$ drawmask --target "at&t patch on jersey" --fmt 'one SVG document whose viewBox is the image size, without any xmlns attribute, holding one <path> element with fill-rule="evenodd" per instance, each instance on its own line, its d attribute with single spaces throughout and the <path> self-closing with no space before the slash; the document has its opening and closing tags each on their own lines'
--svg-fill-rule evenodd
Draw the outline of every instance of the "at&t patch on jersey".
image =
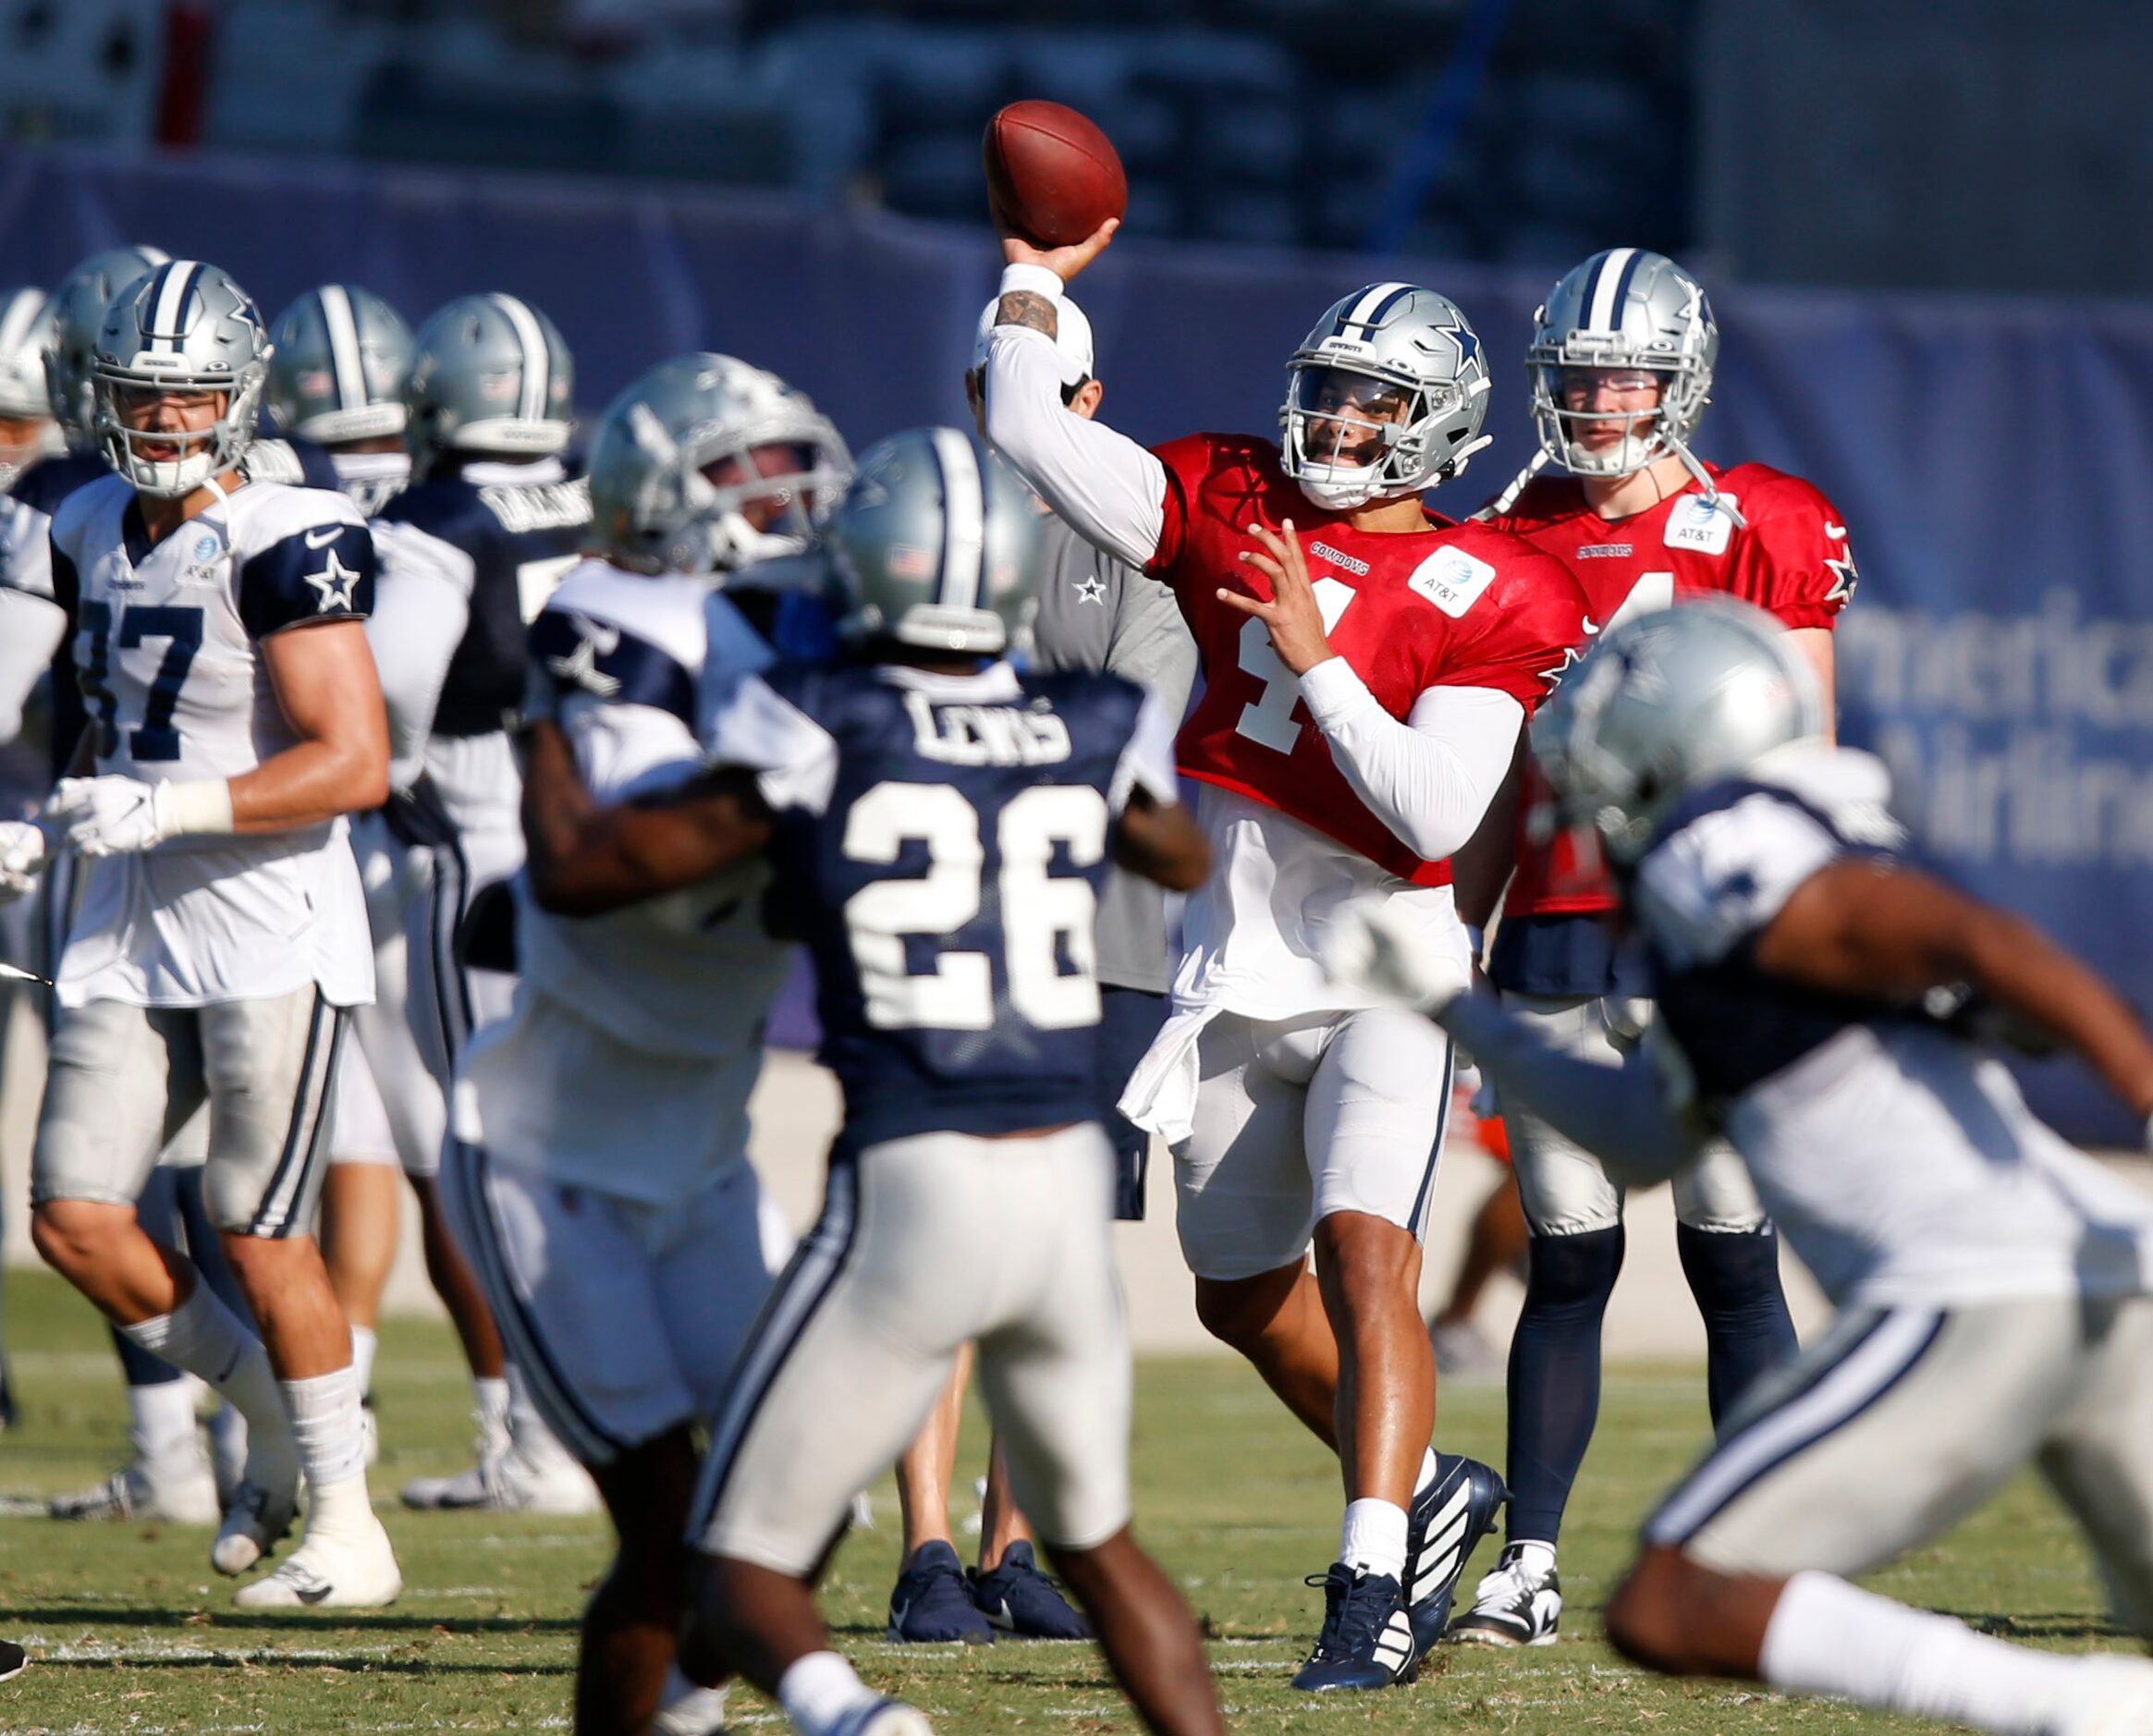
<svg viewBox="0 0 2153 1736">
<path fill-rule="evenodd" d="M 1730 493 L 1714 497 L 1702 495 L 1685 495 L 1678 501 L 1668 518 L 1664 537 L 1665 545 L 1673 548 L 1685 548 L 1710 555 L 1725 554 L 1733 530 L 1733 517 L 1721 507 L 1736 506 L 1736 497 Z"/>
<path fill-rule="evenodd" d="M 1462 618 L 1497 576 L 1497 568 L 1456 547 L 1445 547 L 1424 560 L 1408 580 L 1409 587 L 1452 618 Z"/>
</svg>

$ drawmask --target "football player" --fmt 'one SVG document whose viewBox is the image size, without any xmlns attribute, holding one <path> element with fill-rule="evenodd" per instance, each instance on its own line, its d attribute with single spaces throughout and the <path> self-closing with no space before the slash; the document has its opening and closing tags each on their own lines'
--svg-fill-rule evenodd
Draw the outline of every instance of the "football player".
<svg viewBox="0 0 2153 1736">
<path fill-rule="evenodd" d="M 541 312 L 505 293 L 461 297 L 439 309 L 417 333 L 406 390 L 412 478 L 375 519 L 384 581 L 369 631 L 389 704 L 394 797 L 385 816 L 404 851 L 394 886 L 375 897 L 377 915 L 402 898 L 408 1015 L 428 1078 L 407 1081 L 401 1068 L 376 1067 L 376 1082 L 418 1129 L 409 1154 L 429 1273 L 456 1326 L 472 1373 L 480 1433 L 478 1464 L 451 1476 L 414 1479 L 401 1493 L 412 1508 L 500 1508 L 574 1514 L 596 1510 L 597 1491 L 544 1424 L 504 1351 L 483 1290 L 446 1224 L 437 1175 L 449 1074 L 473 1030 L 506 1010 L 514 979 L 503 971 L 468 968 L 456 950 L 456 930 L 479 890 L 513 874 L 522 858 L 518 772 L 508 729 L 523 694 L 525 624 L 575 560 L 590 518 L 588 489 L 562 462 L 572 428 L 572 360 L 557 331 Z"/>
<path fill-rule="evenodd" d="M 776 545 L 804 545 L 841 495 L 851 463 L 840 437 L 803 394 L 737 359 L 700 353 L 663 362 L 632 385 L 601 418 L 589 455 L 594 556 L 575 567 L 533 624 L 523 814 L 530 859 L 514 886 L 520 985 L 509 1013 L 471 1045 L 459 1076 L 458 1136 L 444 1162 L 447 1203 L 518 1365 L 554 1431 L 593 1473 L 616 1525 L 619 1552 L 585 1609 L 575 1728 L 642 1736 L 664 1698 L 666 1736 L 717 1725 L 723 1698 L 702 1699 L 673 1666 L 687 1559 L 683 1542 L 700 1456 L 693 1430 L 716 1412 L 726 1375 L 793 1239 L 747 1163 L 748 1100 L 761 1067 L 763 1025 L 795 949 L 764 932 L 767 866 L 747 862 L 673 896 L 581 921 L 538 908 L 573 896 L 584 822 L 609 803 L 654 798 L 701 773 L 694 701 L 699 679 L 765 667 L 773 654 L 735 602 Z"/>
<path fill-rule="evenodd" d="M 969 434 L 924 428 L 872 449 L 827 540 L 854 656 L 832 668 L 789 663 L 709 689 L 710 783 L 669 809 L 615 808 L 585 835 L 587 868 L 569 901 L 592 909 L 668 889 L 763 851 L 770 858 L 784 924 L 803 934 L 815 964 L 825 1048 L 847 1098 L 822 1216 L 769 1300 L 713 1430 L 692 1532 L 705 1558 L 693 1622 L 696 1669 L 721 1661 L 775 1696 L 803 1736 L 917 1736 L 926 1720 L 867 1689 L 828 1644 L 811 1588 L 854 1493 L 896 1456 L 945 1389 L 960 1346 L 975 1340 L 990 1413 L 1005 1431 L 1015 1492 L 1097 1630 L 1116 1675 L 1152 1730 L 1206 1732 L 1223 1728 L 1193 1619 L 1128 1530 L 1129 1355 L 1110 1244 L 1114 1156 L 1093 1116 L 1094 924 L 1107 854 L 1169 886 L 1193 885 L 1208 856 L 1200 830 L 1176 807 L 1168 715 L 1156 699 L 1111 676 L 1018 674 L 1002 656 L 1036 597 L 1038 513 L 1020 483 Z M 945 1281 L 956 1258 L 971 1281 Z"/>
<path fill-rule="evenodd" d="M 1060 515 L 1093 543 L 1170 584 L 1199 646 L 1205 692 L 1179 736 L 1180 770 L 1195 779 L 1219 872 L 1189 901 L 1171 1015 L 1132 1081 L 1123 1105 L 1174 1145 L 1180 1236 L 1205 1326 L 1247 1355 L 1290 1409 L 1339 1455 L 1348 1502 L 1319 1640 L 1294 1683 L 1306 1691 L 1376 1688 L 1410 1679 L 1447 1620 L 1455 1579 L 1504 1496 L 1491 1469 L 1432 1450 L 1436 1372 L 1416 1300 L 1423 1233 L 1450 1090 L 1451 1047 L 1322 971 L 1316 943 L 1347 907 L 1396 904 L 1468 961 L 1447 858 L 1472 836 L 1509 770 L 1520 731 L 1584 638 L 1584 601 L 1560 564 L 1507 534 L 1435 516 L 1422 499 L 1479 450 L 1488 380 L 1477 336 L 1447 298 L 1401 282 L 1368 287 L 1328 309 L 1289 361 L 1282 446 L 1257 437 L 1198 434 L 1153 450 L 1061 409 L 1054 337 L 1063 287 L 1112 238 L 1111 223 L 1082 245 L 1042 252 L 1006 234 L 1004 291 L 985 375 L 987 432 Z"/>
<path fill-rule="evenodd" d="M 900 1641 L 986 1643 L 997 1630 L 1023 1637 L 1086 1638 L 1083 1622 L 1036 1565 L 1028 1528 L 1010 1497 L 1005 1454 L 990 1449 L 976 1571 L 968 1576 L 958 1562 L 947 1499 L 970 1366 L 965 1357 L 947 1396 L 896 1470 L 904 1532 L 902 1567 L 890 1601 L 890 1636 Z M 1040 605 L 1032 626 L 1031 666 L 1044 670 L 1087 669 L 1119 675 L 1155 691 L 1176 718 L 1185 711 L 1195 668 L 1195 648 L 1168 588 L 1088 543 L 1042 505 Z M 1100 911 L 1097 968 L 1102 1009 L 1097 1045 L 1098 1119 L 1116 1146 L 1118 1218 L 1143 1217 L 1150 1135 L 1120 1113 L 1118 1100 L 1165 1015 L 1168 954 L 1163 890 L 1119 868 L 1110 868 Z M 1056 336 L 1063 401 L 1071 414 L 1090 418 L 1103 400 L 1089 322 L 1073 301 L 1064 300 Z M 965 388 L 976 424 L 985 419 L 981 386 L 998 300 L 983 309 Z"/>
<path fill-rule="evenodd" d="M 1527 361 L 1540 446 L 1523 474 L 1489 510 L 1489 518 L 1571 567 L 1598 629 L 1682 597 L 1731 593 L 1769 609 L 1813 663 L 1830 704 L 1833 627 L 1856 583 L 1846 528 L 1829 501 L 1806 482 L 1761 464 L 1710 467 L 1690 449 L 1710 394 L 1719 333 L 1696 279 L 1659 253 L 1622 247 L 1596 254 L 1561 278 L 1538 312 Z M 1530 1238 L 1527 1290 L 1509 1364 L 1508 1537 L 1502 1556 L 1450 1632 L 1458 1641 L 1527 1645 L 1553 1638 L 1561 1608 L 1556 1549 L 1563 1510 L 1597 1418 L 1601 1321 L 1623 1259 L 1622 1193 L 1598 1163 L 1520 1101 L 1504 1105 Z M 1544 842 L 1523 835 L 1488 974 L 1518 1011 L 1579 1052 L 1611 1059 L 1649 1017 L 1648 986 L 1613 933 L 1613 894 L 1589 835 L 1560 834 Z M 1680 1259 L 1706 1328 L 1709 1408 L 1717 1420 L 1757 1376 L 1797 1348 L 1779 1278 L 1779 1242 L 1739 1157 L 1721 1143 L 1710 1146 L 1674 1183 Z"/>
<path fill-rule="evenodd" d="M 60 502 L 77 488 L 111 474 L 97 439 L 90 370 L 99 329 L 114 292 L 168 257 L 154 247 L 124 247 L 96 253 L 71 271 L 48 300 L 33 290 L 13 292 L 0 319 L 1 427 L 12 426 L 11 451 L 0 459 L 0 738 L 18 737 L 32 693 L 50 669 L 46 726 L 54 777 L 64 775 L 83 725 L 80 701 L 64 644 L 67 617 L 51 594 L 50 525 Z M 190 1524 L 215 1524 L 224 1490 L 202 1449 L 191 1388 L 174 1365 L 147 1352 L 114 1330 L 127 1388 L 130 1455 L 127 1463 L 92 1485 L 52 1497 L 47 1511 L 60 1519 L 162 1520 Z M 206 1154 L 206 1112 L 199 1112 L 173 1138 L 137 1201 L 137 1216 L 147 1232 L 166 1245 L 185 1245 L 222 1300 L 245 1317 L 245 1305 L 216 1246 L 216 1233 L 201 1201 L 201 1166 Z M 71 862 L 63 860 L 48 872 L 20 931 L 34 969 L 49 975 L 59 955 L 74 879 Z M 244 1433 L 228 1405 L 212 1426 L 221 1454 Z"/>
<path fill-rule="evenodd" d="M 1848 1583 L 1937 1535 L 2029 1462 L 2037 1464 L 2092 1544 L 2122 1625 L 2153 1637 L 2153 1206 L 2035 1119 L 1986 1034 L 2040 1031 L 2081 1056 L 2138 1117 L 2153 1112 L 2153 1044 L 2129 1007 L 2097 975 L 2029 926 L 1908 865 L 1879 761 L 1828 744 L 1826 697 L 1809 653 L 1749 605 L 1709 598 L 1611 630 L 1534 732 L 1558 817 L 1596 829 L 1654 972 L 1659 1017 L 1638 1048 L 1616 1059 L 1584 1054 L 1486 996 L 1461 996 L 1445 960 L 1382 911 L 1338 942 L 1340 968 L 1427 1008 L 1500 1083 L 1632 1185 L 1667 1180 L 1717 1131 L 1733 1143 L 1776 1222 L 1839 1310 L 1830 1328 L 1791 1363 L 1764 1375 L 1721 1419 L 1715 1444 L 1645 1522 L 1642 1552 L 1605 1610 L 1609 1639 L 1631 1658 L 1669 1673 L 1728 1677 L 2016 1736 L 2086 1736 L 2153 1728 L 2153 1665 L 2141 1658 L 2061 1656 L 2006 1644 L 1944 1616 L 1910 1609 Z"/>
<path fill-rule="evenodd" d="M 323 1196 L 322 1243 L 330 1278 L 354 1332 L 354 1356 L 363 1394 L 371 1395 L 380 1303 L 396 1253 L 401 1169 L 430 1175 L 438 1161 L 444 1118 L 439 1090 L 423 1063 L 406 1014 L 407 964 L 402 916 L 410 895 L 405 857 L 378 810 L 352 821 L 353 846 L 367 891 L 375 957 L 376 999 L 354 1013 L 353 1036 L 340 1060 L 329 1168 Z M 281 432 L 324 454 L 339 485 L 370 518 L 409 481 L 410 458 L 403 438 L 410 415 L 404 394 L 411 359 L 411 333 L 399 314 L 382 299 L 355 285 L 326 284 L 300 296 L 275 322 L 266 397 L 270 422 Z M 385 1092 L 373 1076 L 378 1070 L 391 1082 Z"/>
<path fill-rule="evenodd" d="M 77 763 L 95 775 L 62 779 L 38 824 L 11 825 L 0 849 L 18 873 L 41 863 L 49 839 L 88 860 L 56 975 L 58 1007 L 32 1168 L 33 1233 L 40 1252 L 140 1345 L 215 1385 L 248 1418 L 247 1470 L 211 1553 L 218 1571 L 237 1574 L 263 1559 L 291 1526 L 302 1471 L 310 1499 L 304 1542 L 276 1571 L 235 1595 L 241 1608 L 379 1607 L 401 1589 L 393 1552 L 368 1499 L 350 1339 L 307 1228 L 319 1183 L 326 1101 L 348 1009 L 372 994 L 361 895 L 342 818 L 385 794 L 387 726 L 361 623 L 371 601 L 374 549 L 359 513 L 343 496 L 247 480 L 239 466 L 258 413 L 269 345 L 258 312 L 229 275 L 199 262 L 169 261 L 116 294 L 106 312 L 91 363 L 96 425 L 112 475 L 70 494 L 52 522 L 53 593 L 73 624 L 73 657 L 90 721 Z M 143 1233 L 133 1204 L 165 1138 L 206 1099 L 212 1115 L 204 1196 L 263 1335 L 257 1339 L 201 1280 L 193 1263 Z"/>
</svg>

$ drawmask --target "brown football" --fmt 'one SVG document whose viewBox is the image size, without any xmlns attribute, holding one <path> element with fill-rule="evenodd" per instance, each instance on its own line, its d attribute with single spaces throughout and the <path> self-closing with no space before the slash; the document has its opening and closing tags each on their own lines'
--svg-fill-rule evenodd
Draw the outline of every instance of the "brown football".
<svg viewBox="0 0 2153 1736">
<path fill-rule="evenodd" d="M 989 121 L 982 145 L 991 205 L 1009 225 L 1034 245 L 1055 248 L 1083 241 L 1108 218 L 1125 215 L 1128 184 L 1121 161 L 1104 133 L 1084 116 L 1064 105 L 1042 100 L 1025 100 L 1003 107 Z"/>
</svg>

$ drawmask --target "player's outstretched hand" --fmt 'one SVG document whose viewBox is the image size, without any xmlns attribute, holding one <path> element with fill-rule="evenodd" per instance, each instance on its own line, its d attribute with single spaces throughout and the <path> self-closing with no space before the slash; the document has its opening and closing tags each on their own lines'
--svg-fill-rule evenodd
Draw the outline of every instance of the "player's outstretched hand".
<svg viewBox="0 0 2153 1736">
<path fill-rule="evenodd" d="M 997 210 L 993 216 L 1002 241 L 1005 263 L 1037 264 L 1054 272 L 1066 285 L 1083 273 L 1110 243 L 1121 223 L 1120 217 L 1106 219 L 1093 234 L 1081 242 L 1056 248 L 1039 248 L 1018 234 Z"/>
<path fill-rule="evenodd" d="M 0 905 L 12 901 L 34 889 L 37 875 L 47 857 L 47 837 L 41 826 L 30 822 L 0 822 Z"/>
<path fill-rule="evenodd" d="M 1322 963 L 1333 981 L 1360 985 L 1437 1019 L 1471 988 L 1470 967 L 1457 949 L 1445 945 L 1440 930 L 1431 930 L 1422 915 L 1384 905 L 1371 911 L 1349 910 L 1330 929 L 1321 947 Z"/>
<path fill-rule="evenodd" d="M 1333 655 L 1292 520 L 1284 520 L 1281 535 L 1254 523 L 1248 530 L 1257 547 L 1242 551 L 1239 558 L 1268 580 L 1268 599 L 1221 588 L 1216 594 L 1224 605 L 1265 621 L 1275 652 L 1296 677 Z"/>
<path fill-rule="evenodd" d="M 92 858 L 142 851 L 153 848 L 176 830 L 173 798 L 175 787 L 169 783 L 151 784 L 117 774 L 62 780 L 43 811 L 45 818 L 60 825 L 66 843 Z"/>
</svg>

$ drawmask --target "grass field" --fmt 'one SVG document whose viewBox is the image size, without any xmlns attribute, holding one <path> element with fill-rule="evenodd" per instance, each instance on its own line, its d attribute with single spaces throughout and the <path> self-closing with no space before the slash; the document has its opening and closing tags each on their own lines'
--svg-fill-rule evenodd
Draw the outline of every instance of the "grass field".
<svg viewBox="0 0 2153 1736">
<path fill-rule="evenodd" d="M 40 1518 L 0 1518 L 0 1632 L 25 1641 L 33 1668 L 0 1691 L 0 1730 L 72 1732 L 521 1731 L 565 1728 L 577 1609 L 607 1555 L 603 1522 L 407 1515 L 386 1509 L 408 1587 L 401 1604 L 379 1615 L 291 1618 L 240 1615 L 206 1565 L 207 1532 L 153 1526 L 63 1526 Z M 1251 1729 L 1298 1730 L 1728 1732 L 1916 1730 L 1834 1705 L 1784 1701 L 1727 1684 L 1675 1684 L 1633 1671 L 1599 1639 L 1596 1613 L 1643 1509 L 1697 1448 L 1705 1428 L 1701 1377 L 1686 1370 L 1625 1370 L 1611 1376 L 1600 1434 L 1573 1501 L 1565 1545 L 1566 1629 L 1560 1644 L 1511 1655 L 1442 1647 L 1412 1689 L 1315 1702 L 1285 1686 L 1314 1630 L 1321 1596 L 1300 1581 L 1327 1565 L 1340 1508 L 1334 1473 L 1247 1371 L 1220 1360 L 1142 1363 L 1134 1449 L 1140 1531 L 1204 1618 L 1232 1721 Z M 897 1547 L 893 1492 L 875 1492 L 879 1526 L 847 1542 L 823 1600 L 828 1618 L 869 1680 L 918 1703 L 947 1730 L 1091 1731 L 1134 1728 L 1088 1647 L 1006 1644 L 981 1650 L 893 1648 L 880 1635 Z M 1975 1521 L 1875 1581 L 1878 1589 L 2040 1645 L 2120 1647 L 2073 1533 L 2043 1490 L 2024 1479 Z M 40 1495 L 90 1482 L 116 1462 L 124 1411 L 111 1354 L 89 1309 L 43 1274 L 7 1275 L 6 1327 L 25 1420 L 0 1441 L 0 1491 Z M 379 1501 L 410 1475 L 458 1468 L 468 1449 L 467 1385 L 447 1328 L 398 1321 L 385 1332 L 376 1387 L 385 1455 L 374 1478 Z M 1500 1392 L 1460 1387 L 1444 1399 L 1443 1443 L 1500 1462 Z M 769 1726 L 773 1710 L 743 1692 L 733 1705 L 735 1726 Z M 1467 1583 L 1493 1559 L 1485 1544 Z"/>
</svg>

